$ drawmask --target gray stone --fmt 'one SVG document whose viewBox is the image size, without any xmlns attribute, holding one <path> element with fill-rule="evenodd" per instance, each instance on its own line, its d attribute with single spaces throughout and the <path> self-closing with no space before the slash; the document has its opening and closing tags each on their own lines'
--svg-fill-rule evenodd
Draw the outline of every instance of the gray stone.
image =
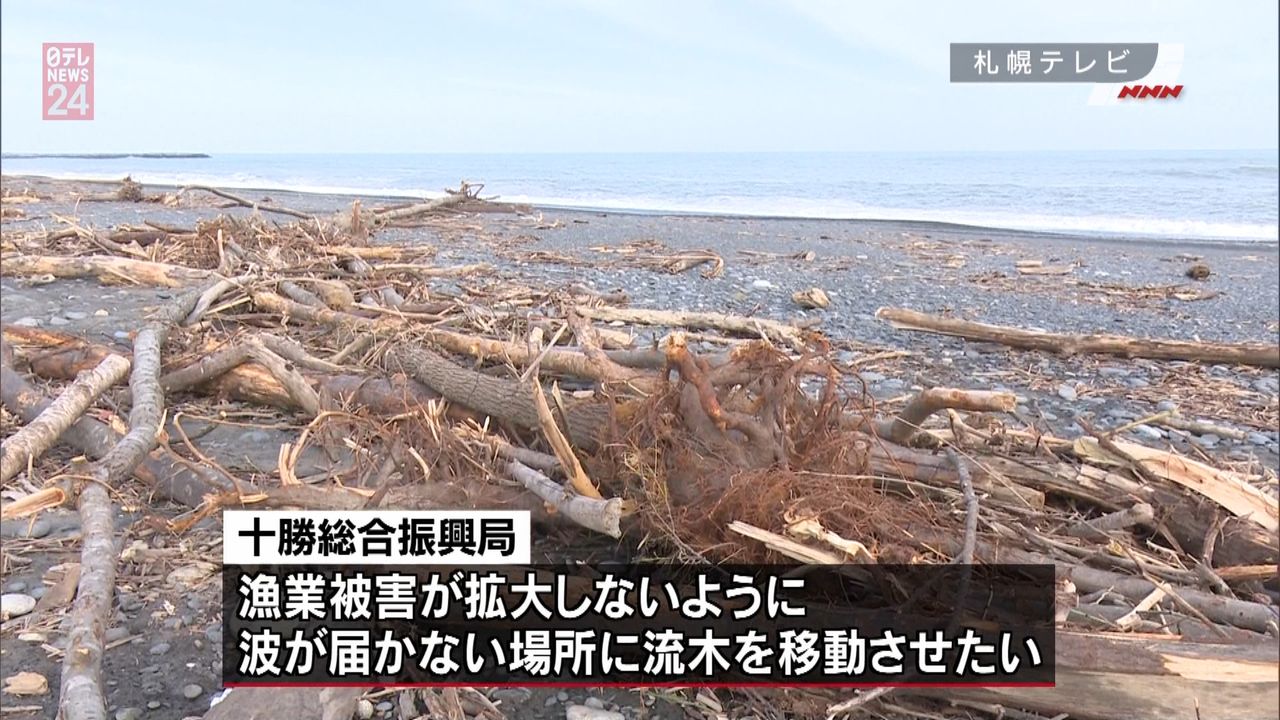
<svg viewBox="0 0 1280 720">
<path fill-rule="evenodd" d="M 869 371 L 865 371 L 858 374 L 867 383 L 875 383 L 880 382 L 886 379 L 886 376 L 880 373 Z"/>
<path fill-rule="evenodd" d="M 40 585 L 28 591 L 30 595 L 37 600 L 40 600 L 46 594 L 46 588 L 42 585 Z"/>
<path fill-rule="evenodd" d="M 1046 421 L 1052 422 L 1058 420 L 1059 416 L 1054 413 L 1046 411 L 1041 411 L 1041 417 Z"/>
<path fill-rule="evenodd" d="M 49 323 L 52 326 L 64 326 L 69 324 L 71 322 L 69 320 L 63 317 L 58 316 L 54 316 L 50 318 Z"/>
<path fill-rule="evenodd" d="M 171 645 L 167 642 L 158 642 L 149 649 L 149 653 L 156 656 L 163 655 L 169 652 Z"/>
<path fill-rule="evenodd" d="M 158 700 L 150 700 L 147 704 L 147 708 L 154 710 L 158 709 L 162 707 L 162 703 Z"/>
<path fill-rule="evenodd" d="M 1072 385 L 1064 383 L 1057 388 L 1057 395 L 1068 402 L 1076 401 L 1078 394 L 1076 390 Z"/>
<path fill-rule="evenodd" d="M 200 697 L 204 694 L 204 689 L 198 684 L 193 683 L 183 686 L 181 691 L 183 696 L 184 697 L 189 700 L 194 700 Z"/>
<path fill-rule="evenodd" d="M 126 331 L 116 331 L 112 334 L 114 339 L 118 340 L 127 341 L 130 337 L 130 333 Z"/>
<path fill-rule="evenodd" d="M 23 317 L 13 322 L 14 325 L 25 327 L 38 327 L 42 324 L 40 320 L 32 317 Z"/>
<path fill-rule="evenodd" d="M 1170 400 L 1164 400 L 1157 403 L 1156 408 L 1157 412 L 1171 412 L 1178 409 L 1178 404 Z"/>
<path fill-rule="evenodd" d="M 1209 433 L 1200 436 L 1198 439 L 1198 443 L 1203 447 L 1210 448 L 1217 446 L 1221 439 L 1217 434 Z"/>
<path fill-rule="evenodd" d="M 35 608 L 37 598 L 30 594 L 18 593 L 5 593 L 0 596 L 0 620 L 5 620 L 26 615 Z"/>
<path fill-rule="evenodd" d="M 1131 377 L 1126 380 L 1126 384 L 1130 387 L 1136 389 L 1148 387 L 1151 384 L 1146 380 L 1142 378 Z"/>
<path fill-rule="evenodd" d="M 123 639 L 127 637 L 131 634 L 128 628 L 124 626 L 115 626 L 110 628 L 105 632 L 104 637 L 105 642 L 109 644 Z"/>
<path fill-rule="evenodd" d="M 1142 424 L 1132 427 L 1130 431 L 1144 439 L 1156 441 L 1164 438 L 1164 433 L 1160 430 L 1145 424 Z"/>
<path fill-rule="evenodd" d="M 140 720 L 143 715 L 143 709 L 136 707 L 128 707 L 117 711 L 114 716 L 116 720 Z"/>
<path fill-rule="evenodd" d="M 1259 432 L 1250 432 L 1247 437 L 1248 441 L 1254 445 L 1263 446 L 1267 445 L 1270 440 L 1267 436 Z"/>
<path fill-rule="evenodd" d="M 493 690 L 490 696 L 493 701 L 500 701 L 509 705 L 523 704 L 532 698 L 532 693 L 528 688 L 514 687 L 509 688 L 500 688 Z"/>
<path fill-rule="evenodd" d="M 357 717 L 361 720 L 369 720 L 374 715 L 374 706 L 368 699 L 362 699 L 357 702 L 356 713 Z"/>
<path fill-rule="evenodd" d="M 588 707 L 596 709 L 606 709 L 606 705 L 604 701 L 595 697 L 590 697 L 584 700 L 583 704 Z"/>
<path fill-rule="evenodd" d="M 3 590 L 4 593 L 21 593 L 26 590 L 27 584 L 23 581 L 19 580 L 15 580 L 4 585 Z M 1260 444 L 1265 444 L 1265 437 L 1264 442 Z"/>
<path fill-rule="evenodd" d="M 88 314 L 84 312 L 80 311 L 66 311 L 62 315 L 70 320 L 83 320 L 87 318 Z"/>
<path fill-rule="evenodd" d="M 381 701 L 374 707 L 380 712 L 388 712 L 394 708 L 394 704 L 390 701 Z"/>
<path fill-rule="evenodd" d="M 559 701 L 563 703 L 569 701 L 569 696 L 567 692 L 559 691 L 556 696 Z"/>
<path fill-rule="evenodd" d="M 1106 366 L 1099 369 L 1098 374 L 1103 377 L 1111 377 L 1115 378 L 1128 376 L 1131 371 L 1125 368 L 1109 366 Z"/>
</svg>

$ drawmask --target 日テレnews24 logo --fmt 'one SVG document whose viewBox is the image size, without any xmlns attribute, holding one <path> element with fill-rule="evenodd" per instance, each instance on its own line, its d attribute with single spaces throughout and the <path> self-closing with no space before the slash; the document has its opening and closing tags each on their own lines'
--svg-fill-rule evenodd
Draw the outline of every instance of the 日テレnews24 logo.
<svg viewBox="0 0 1280 720">
<path fill-rule="evenodd" d="M 43 96 L 42 107 L 44 120 L 94 120 L 94 43 L 44 43 L 42 48 L 43 62 L 42 72 L 43 84 Z"/>
</svg>

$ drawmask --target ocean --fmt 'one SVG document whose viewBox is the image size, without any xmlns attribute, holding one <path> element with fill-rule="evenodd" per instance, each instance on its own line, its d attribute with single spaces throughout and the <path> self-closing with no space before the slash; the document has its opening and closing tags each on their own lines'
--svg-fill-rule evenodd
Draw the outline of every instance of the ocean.
<svg viewBox="0 0 1280 720">
<path fill-rule="evenodd" d="M 33 174 L 72 179 L 116 180 L 127 174 L 146 184 L 205 184 L 228 188 L 299 191 L 378 196 L 434 197 L 463 180 L 484 184 L 484 195 L 549 207 L 627 212 L 720 214 L 742 216 L 926 221 L 984 227 L 1100 236 L 1277 242 L 1280 223 L 1280 174 L 1277 150 L 1260 151 L 897 153 L 452 154 L 230 154 L 194 159 L 5 158 L 0 165 L 5 174 Z"/>
</svg>

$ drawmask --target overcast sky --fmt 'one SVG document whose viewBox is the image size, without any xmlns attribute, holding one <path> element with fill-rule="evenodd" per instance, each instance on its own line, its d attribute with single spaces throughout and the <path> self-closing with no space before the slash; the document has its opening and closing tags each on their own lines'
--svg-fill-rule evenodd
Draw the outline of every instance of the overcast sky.
<svg viewBox="0 0 1280 720">
<path fill-rule="evenodd" d="M 1016 150 L 1275 148 L 1279 132 L 1276 0 L 1220 2 L 899 2 L 720 0 L 607 0 L 366 2 L 6 0 L 1 7 L 0 148 L 7 152 L 404 152 Z M 1174 101 L 1089 106 L 1087 85 L 950 85 L 947 63 L 950 42 L 1038 42 L 1155 42 L 1184 44 L 1183 96 Z M 96 120 L 84 122 L 41 121 L 41 42 L 96 43 Z"/>
</svg>

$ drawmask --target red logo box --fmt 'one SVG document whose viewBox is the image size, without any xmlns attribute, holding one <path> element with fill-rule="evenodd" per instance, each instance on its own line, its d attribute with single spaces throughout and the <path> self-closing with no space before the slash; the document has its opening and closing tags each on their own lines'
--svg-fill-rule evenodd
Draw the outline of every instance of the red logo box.
<svg viewBox="0 0 1280 720">
<path fill-rule="evenodd" d="M 43 43 L 43 120 L 94 120 L 94 43 Z"/>
</svg>

